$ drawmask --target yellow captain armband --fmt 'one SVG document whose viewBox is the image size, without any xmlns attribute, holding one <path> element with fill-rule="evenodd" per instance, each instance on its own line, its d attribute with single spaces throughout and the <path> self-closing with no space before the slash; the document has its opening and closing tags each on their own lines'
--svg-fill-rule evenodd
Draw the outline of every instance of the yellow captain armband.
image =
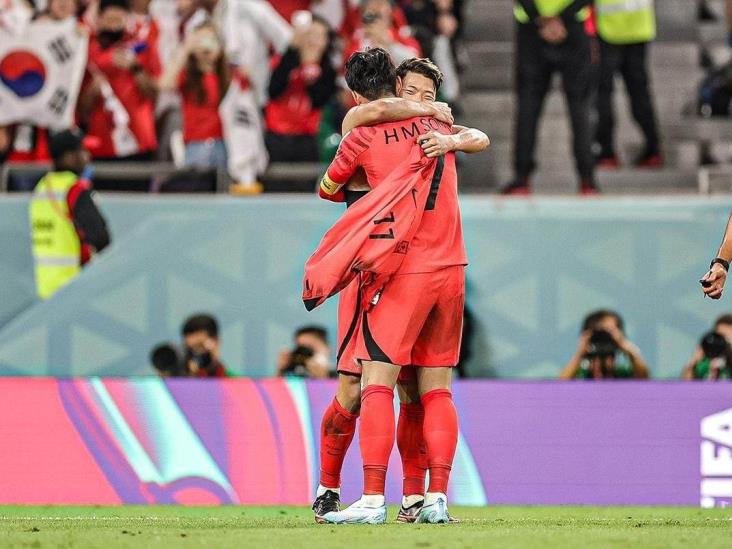
<svg viewBox="0 0 732 549">
<path fill-rule="evenodd" d="M 320 186 L 321 192 L 328 195 L 334 195 L 340 190 L 343 185 L 335 182 L 330 178 L 326 172 L 321 181 Z"/>
</svg>

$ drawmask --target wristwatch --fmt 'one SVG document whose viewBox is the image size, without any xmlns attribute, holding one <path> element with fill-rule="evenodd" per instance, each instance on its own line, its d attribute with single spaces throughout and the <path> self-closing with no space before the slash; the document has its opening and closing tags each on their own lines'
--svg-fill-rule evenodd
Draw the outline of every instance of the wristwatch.
<svg viewBox="0 0 732 549">
<path fill-rule="evenodd" d="M 710 270 L 715 264 L 719 264 L 726 270 L 724 271 L 729 271 L 729 262 L 724 259 L 717 257 L 710 263 Z"/>
</svg>

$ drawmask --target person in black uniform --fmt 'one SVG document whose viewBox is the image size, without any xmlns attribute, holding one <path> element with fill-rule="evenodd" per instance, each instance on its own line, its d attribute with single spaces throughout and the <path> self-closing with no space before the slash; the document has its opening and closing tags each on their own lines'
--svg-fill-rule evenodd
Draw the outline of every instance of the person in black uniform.
<svg viewBox="0 0 732 549">
<path fill-rule="evenodd" d="M 597 192 L 594 175 L 594 160 L 591 148 L 590 106 L 593 75 L 593 67 L 591 41 L 585 30 L 584 23 L 588 16 L 588 8 L 592 0 L 567 0 L 563 8 L 557 8 L 557 1 L 537 0 L 517 0 L 515 13 L 518 24 L 516 38 L 516 81 L 517 111 L 514 133 L 514 163 L 515 179 L 501 191 L 505 194 L 528 194 L 530 190 L 530 177 L 536 166 L 534 157 L 538 124 L 545 98 L 550 87 L 553 74 L 557 71 L 561 76 L 572 128 L 574 158 L 580 181 L 580 191 L 584 194 L 593 194 Z"/>
</svg>

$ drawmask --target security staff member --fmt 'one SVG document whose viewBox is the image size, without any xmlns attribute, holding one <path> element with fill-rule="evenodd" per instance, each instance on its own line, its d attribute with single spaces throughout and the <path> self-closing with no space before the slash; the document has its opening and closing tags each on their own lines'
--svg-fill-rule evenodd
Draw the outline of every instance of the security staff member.
<svg viewBox="0 0 732 549">
<path fill-rule="evenodd" d="M 49 147 L 55 168 L 40 180 L 35 188 L 29 209 L 37 293 L 41 299 L 47 299 L 74 278 L 91 258 L 92 250 L 99 252 L 107 246 L 110 240 L 105 221 L 92 199 L 90 182 L 84 173 L 90 157 L 83 145 L 79 130 L 66 130 L 51 136 Z"/>
<path fill-rule="evenodd" d="M 516 85 L 518 105 L 515 127 L 514 152 L 515 180 L 503 189 L 504 194 L 526 194 L 530 192 L 530 176 L 535 167 L 534 155 L 538 120 L 554 73 L 560 72 L 569 111 L 573 135 L 573 149 L 576 166 L 580 179 L 580 190 L 585 193 L 597 193 L 594 178 L 594 160 L 591 149 L 590 107 L 592 82 L 592 66 L 590 38 L 585 31 L 584 23 L 588 17 L 590 0 L 516 0 L 514 12 L 517 22 Z"/>
<path fill-rule="evenodd" d="M 649 43 L 657 36 L 653 0 L 595 0 L 596 22 L 600 45 L 600 76 L 597 100 L 598 119 L 597 138 L 600 148 L 597 167 L 616 168 L 620 165 L 613 144 L 614 120 L 612 98 L 615 73 L 619 72 L 622 76 L 630 99 L 632 112 L 645 137 L 645 149 L 634 162 L 637 167 L 648 168 L 659 168 L 663 163 L 659 148 L 659 139 L 653 104 L 650 92 L 646 59 Z"/>
</svg>

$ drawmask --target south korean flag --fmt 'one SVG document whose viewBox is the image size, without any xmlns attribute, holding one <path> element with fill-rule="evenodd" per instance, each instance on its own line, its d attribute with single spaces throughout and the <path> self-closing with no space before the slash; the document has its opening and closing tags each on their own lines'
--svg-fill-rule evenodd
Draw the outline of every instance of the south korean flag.
<svg viewBox="0 0 732 549">
<path fill-rule="evenodd" d="M 22 122 L 57 130 L 72 126 L 75 107 L 87 59 L 88 35 L 73 18 L 60 22 L 41 21 L 28 24 L 22 33 L 13 33 L 0 26 L 0 125 Z"/>
</svg>

